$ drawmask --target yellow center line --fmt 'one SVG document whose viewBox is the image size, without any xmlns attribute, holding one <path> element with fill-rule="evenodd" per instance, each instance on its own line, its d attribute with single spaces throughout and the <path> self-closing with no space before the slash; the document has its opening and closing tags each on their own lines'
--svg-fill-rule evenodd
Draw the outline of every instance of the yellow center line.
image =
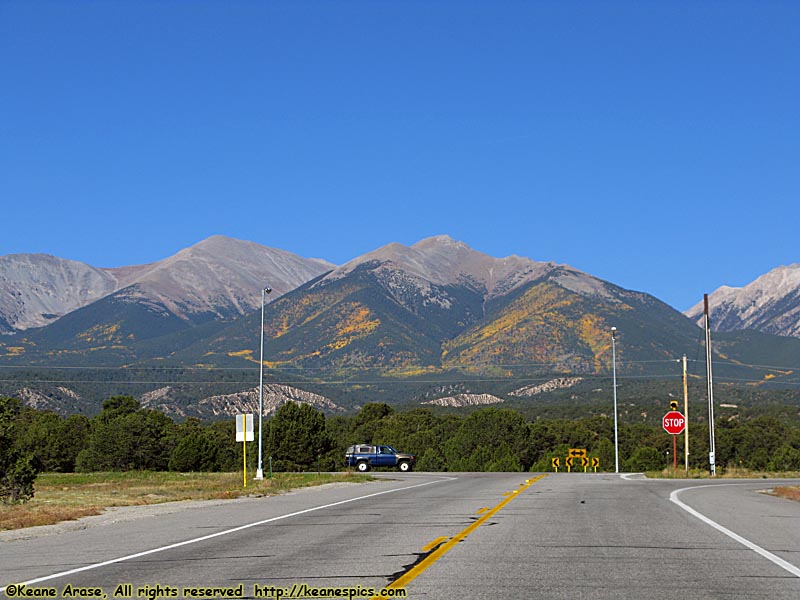
<svg viewBox="0 0 800 600">
<path fill-rule="evenodd" d="M 422 552 L 428 552 L 437 546 L 441 543 L 449 538 L 446 536 L 442 536 L 435 539 L 426 545 L 422 547 Z"/>
<path fill-rule="evenodd" d="M 527 480 L 520 489 L 507 495 L 507 497 L 466 528 L 439 546 L 419 563 L 399 578 L 387 586 L 387 589 L 403 588 L 415 579 L 459 543 L 465 539 L 474 531 L 518 496 L 523 491 L 547 475 L 545 474 Z M 433 547 L 433 541 L 425 547 Z M 372 600 L 380 598 L 376 595 Z"/>
</svg>

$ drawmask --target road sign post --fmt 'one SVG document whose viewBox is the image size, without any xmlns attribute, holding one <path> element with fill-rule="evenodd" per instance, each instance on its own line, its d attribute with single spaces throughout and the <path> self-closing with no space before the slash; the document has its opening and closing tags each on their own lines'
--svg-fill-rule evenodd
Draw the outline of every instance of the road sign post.
<svg viewBox="0 0 800 600">
<path fill-rule="evenodd" d="M 673 441 L 673 470 L 677 470 L 677 435 L 672 435 Z"/>
<path fill-rule="evenodd" d="M 570 448 L 565 463 L 569 473 L 574 465 L 574 461 L 579 458 L 582 466 L 586 467 L 588 463 L 587 456 L 587 450 L 580 448 Z"/>
<path fill-rule="evenodd" d="M 676 410 L 670 410 L 662 419 L 662 426 L 673 438 L 673 468 L 677 470 L 677 436 L 684 431 L 686 424 L 686 420 L 683 414 Z M 677 402 L 675 402 L 673 406 L 677 406 Z"/>
<path fill-rule="evenodd" d="M 242 441 L 243 445 L 243 487 L 246 488 L 247 479 L 246 474 L 246 442 L 254 440 L 253 414 L 249 413 L 236 415 L 236 442 Z"/>
<path fill-rule="evenodd" d="M 685 416 L 680 411 L 669 411 L 662 419 L 662 427 L 671 435 L 677 435 L 683 432 L 686 424 Z"/>
</svg>

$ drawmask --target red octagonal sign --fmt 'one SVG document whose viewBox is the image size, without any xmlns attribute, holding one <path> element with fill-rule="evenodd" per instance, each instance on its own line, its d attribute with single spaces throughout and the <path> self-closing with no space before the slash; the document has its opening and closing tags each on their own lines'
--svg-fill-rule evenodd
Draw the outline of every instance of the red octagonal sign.
<svg viewBox="0 0 800 600">
<path fill-rule="evenodd" d="M 678 411 L 670 411 L 662 418 L 662 426 L 669 434 L 676 435 L 681 433 L 685 430 L 686 422 L 684 415 Z"/>
</svg>

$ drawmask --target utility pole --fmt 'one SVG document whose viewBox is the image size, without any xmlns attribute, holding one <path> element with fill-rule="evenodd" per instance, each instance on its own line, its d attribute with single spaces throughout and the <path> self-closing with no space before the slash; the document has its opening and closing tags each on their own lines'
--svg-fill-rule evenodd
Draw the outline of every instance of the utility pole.
<svg viewBox="0 0 800 600">
<path fill-rule="evenodd" d="M 688 478 L 689 470 L 689 423 L 688 400 L 687 364 L 687 358 L 685 353 L 682 358 L 683 386 L 684 403 L 685 429 L 685 467 L 686 475 Z"/>
<path fill-rule="evenodd" d="M 616 370 L 616 354 L 615 347 L 617 327 L 611 327 L 612 349 L 612 360 L 613 382 L 614 423 L 614 434 L 615 456 L 615 473 L 619 473 L 619 462 L 618 439 L 618 426 L 617 393 Z"/>
<path fill-rule="evenodd" d="M 710 320 L 708 299 L 708 295 L 704 294 L 705 335 L 706 345 L 706 357 L 707 375 L 708 397 L 709 433 L 709 454 L 710 470 L 712 478 L 716 476 L 715 451 L 714 414 L 713 391 L 713 380 L 712 373 Z"/>
<path fill-rule="evenodd" d="M 258 451 L 258 465 L 255 480 L 263 480 L 262 455 L 262 427 L 263 405 L 263 357 L 264 335 L 264 314 L 265 296 L 273 290 L 268 286 L 264 286 L 261 291 L 261 319 L 260 342 L 260 353 L 259 390 L 259 405 L 258 426 L 259 430 Z"/>
</svg>

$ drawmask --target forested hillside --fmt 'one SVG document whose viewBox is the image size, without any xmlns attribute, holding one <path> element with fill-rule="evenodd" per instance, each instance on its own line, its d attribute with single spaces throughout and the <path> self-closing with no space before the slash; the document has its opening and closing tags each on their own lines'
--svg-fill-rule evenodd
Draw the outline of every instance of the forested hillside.
<svg viewBox="0 0 800 600">
<path fill-rule="evenodd" d="M 358 442 L 387 444 L 416 455 L 418 471 L 550 471 L 552 457 L 565 457 L 569 448 L 586 448 L 590 456 L 599 458 L 601 471 L 614 471 L 613 417 L 599 416 L 577 419 L 528 419 L 516 409 L 485 407 L 466 415 L 420 408 L 400 412 L 384 403 L 368 403 L 356 415 L 327 417 L 309 405 L 291 402 L 280 407 L 273 417 L 264 421 L 263 455 L 275 471 L 341 470 L 346 447 Z M 10 472 L 53 471 L 57 472 L 147 470 L 200 471 L 234 471 L 241 468 L 242 445 L 235 442 L 234 419 L 206 423 L 193 418 L 178 423 L 157 410 L 142 408 L 133 397 L 117 396 L 104 401 L 102 412 L 92 418 L 80 414 L 64 418 L 54 413 L 25 407 L 18 399 L 0 398 L 0 462 L 4 467 L 3 481 Z M 792 419 L 763 415 L 745 419 L 722 415 L 717 421 L 717 466 L 722 469 L 733 467 L 779 471 L 800 469 L 800 422 L 795 411 Z M 658 426 L 640 422 L 619 425 L 620 470 L 631 471 L 661 469 L 671 461 L 672 439 Z M 691 422 L 691 466 L 701 470 L 707 467 L 708 431 L 705 422 Z M 249 463 L 254 467 L 258 441 L 248 444 Z M 678 451 L 683 452 L 683 436 L 678 437 Z"/>
</svg>

